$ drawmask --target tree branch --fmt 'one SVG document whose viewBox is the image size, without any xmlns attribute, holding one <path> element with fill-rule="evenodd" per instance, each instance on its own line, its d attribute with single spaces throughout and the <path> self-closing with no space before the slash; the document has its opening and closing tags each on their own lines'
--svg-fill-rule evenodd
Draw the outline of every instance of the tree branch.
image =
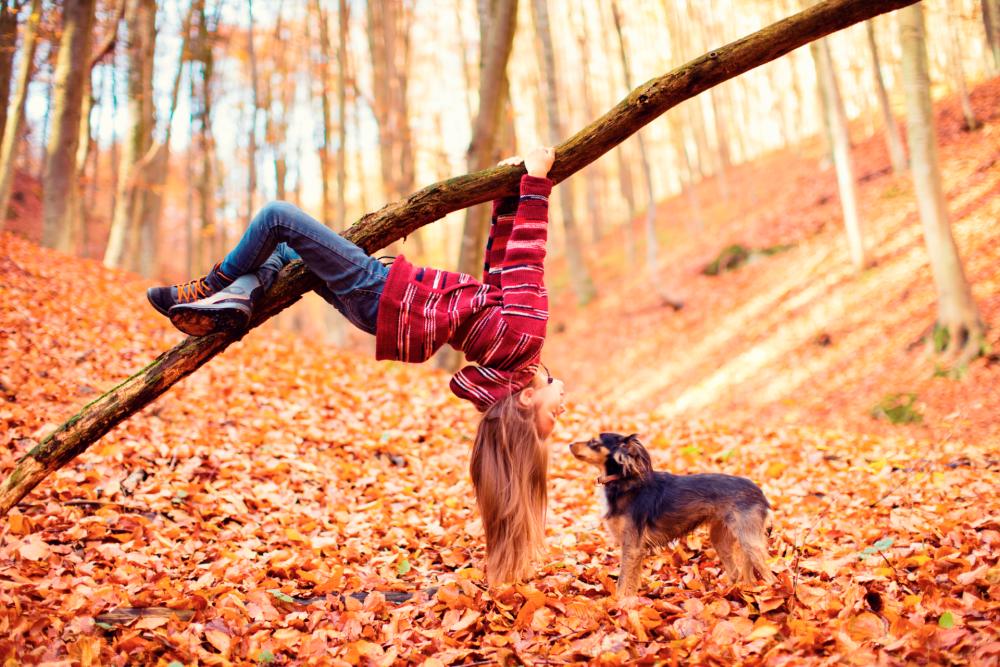
<svg viewBox="0 0 1000 667">
<path fill-rule="evenodd" d="M 631 91 L 628 96 L 606 114 L 556 147 L 557 158 L 549 177 L 558 182 L 585 167 L 665 111 L 711 87 L 782 56 L 803 45 L 851 25 L 916 2 L 912 0 L 827 0 L 737 41 L 706 54 Z M 0 517 L 52 471 L 66 464 L 120 422 L 131 416 L 248 332 L 298 299 L 320 282 L 301 262 L 294 262 L 286 268 L 254 316 L 247 331 L 237 334 L 218 333 L 199 338 L 188 338 L 82 410 L 24 456 L 0 487 Z M 499 166 L 437 182 L 360 219 L 345 232 L 344 236 L 370 253 L 455 210 L 515 193 L 523 167 Z"/>
</svg>

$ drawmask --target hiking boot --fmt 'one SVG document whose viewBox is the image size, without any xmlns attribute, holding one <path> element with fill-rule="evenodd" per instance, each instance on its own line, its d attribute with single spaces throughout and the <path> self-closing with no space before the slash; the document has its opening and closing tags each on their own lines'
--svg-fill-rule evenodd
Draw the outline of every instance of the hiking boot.
<svg viewBox="0 0 1000 667">
<path fill-rule="evenodd" d="M 232 283 L 233 279 L 225 275 L 221 270 L 220 264 L 215 265 L 211 271 L 205 276 L 188 282 L 172 286 L 152 287 L 147 290 L 147 297 L 151 305 L 159 312 L 168 317 L 170 308 L 178 304 L 190 303 L 202 298 L 209 297 Z"/>
<path fill-rule="evenodd" d="M 252 315 L 254 302 L 264 290 L 258 277 L 254 274 L 247 274 L 237 279 L 229 286 L 205 298 L 188 303 L 179 304 L 170 308 L 168 315 L 174 326 L 183 332 L 193 336 L 201 336 L 221 331 L 237 331 L 245 329 Z"/>
</svg>

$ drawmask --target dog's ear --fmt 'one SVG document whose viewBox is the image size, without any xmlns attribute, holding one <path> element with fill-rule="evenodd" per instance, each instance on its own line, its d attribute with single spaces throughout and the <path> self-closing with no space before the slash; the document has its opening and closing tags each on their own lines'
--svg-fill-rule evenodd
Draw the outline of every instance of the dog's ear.
<svg viewBox="0 0 1000 667">
<path fill-rule="evenodd" d="M 621 466 L 624 476 L 644 478 L 650 475 L 652 471 L 651 460 L 648 453 L 637 438 L 635 433 L 625 439 L 614 452 L 613 459 Z"/>
</svg>

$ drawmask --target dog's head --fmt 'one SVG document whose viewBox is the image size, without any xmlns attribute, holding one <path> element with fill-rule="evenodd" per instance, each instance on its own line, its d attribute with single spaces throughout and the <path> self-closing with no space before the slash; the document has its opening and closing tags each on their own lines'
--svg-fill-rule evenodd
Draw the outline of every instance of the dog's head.
<svg viewBox="0 0 1000 667">
<path fill-rule="evenodd" d="M 614 433 L 603 433 L 587 441 L 575 442 L 570 445 L 571 452 L 576 458 L 595 465 L 604 470 L 606 475 L 627 478 L 644 478 L 653 473 L 650 456 L 635 434 L 625 436 Z"/>
</svg>

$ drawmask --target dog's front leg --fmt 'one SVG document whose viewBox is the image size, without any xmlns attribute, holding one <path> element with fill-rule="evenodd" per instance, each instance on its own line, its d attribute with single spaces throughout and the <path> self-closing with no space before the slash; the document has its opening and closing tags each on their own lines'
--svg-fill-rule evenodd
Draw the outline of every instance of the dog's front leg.
<svg viewBox="0 0 1000 667">
<path fill-rule="evenodd" d="M 621 560 L 621 568 L 618 581 L 617 596 L 621 601 L 636 596 L 641 575 L 642 565 L 645 550 L 640 531 L 633 526 L 629 526 L 621 532 L 622 555 Z"/>
</svg>

